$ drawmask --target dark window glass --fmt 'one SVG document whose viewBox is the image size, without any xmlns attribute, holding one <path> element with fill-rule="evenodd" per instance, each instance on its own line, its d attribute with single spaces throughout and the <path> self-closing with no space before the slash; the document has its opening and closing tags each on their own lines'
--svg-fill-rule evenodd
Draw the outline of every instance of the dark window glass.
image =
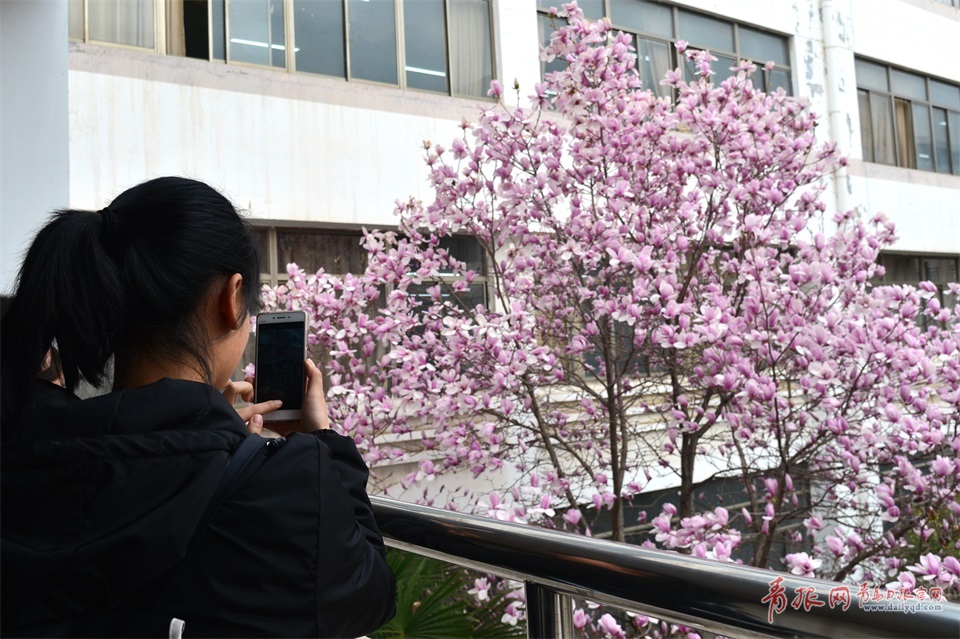
<svg viewBox="0 0 960 639">
<path fill-rule="evenodd" d="M 957 259 L 951 258 L 925 258 L 924 265 L 925 277 L 932 282 L 943 285 L 958 281 Z"/>
<path fill-rule="evenodd" d="M 326 0 L 295 0 L 294 6 L 295 26 L 295 60 L 296 70 L 345 78 L 344 18 L 342 2 Z"/>
<path fill-rule="evenodd" d="M 455 306 L 459 306 L 465 310 L 471 311 L 477 307 L 486 305 L 486 289 L 484 285 L 479 283 L 470 284 L 466 290 L 458 292 L 453 291 L 449 282 L 433 282 L 416 285 L 409 285 L 408 292 L 420 302 L 423 309 L 434 305 L 433 299 L 428 289 L 436 286 L 440 286 L 440 303 L 449 302 Z"/>
<path fill-rule="evenodd" d="M 892 92 L 896 95 L 918 100 L 926 100 L 927 98 L 925 81 L 923 77 L 895 69 L 891 69 L 890 73 Z"/>
<path fill-rule="evenodd" d="M 858 90 L 858 96 L 859 108 L 860 130 L 862 142 L 863 159 L 868 162 L 874 162 L 875 158 L 873 142 L 873 136 L 870 94 L 864 90 Z"/>
<path fill-rule="evenodd" d="M 594 20 L 602 19 L 604 15 L 603 0 L 578 0 L 578 6 L 583 11 L 585 19 Z"/>
<path fill-rule="evenodd" d="M 948 114 L 948 131 L 950 147 L 951 167 L 951 172 L 955 175 L 960 175 L 960 113 L 951 111 Z"/>
<path fill-rule="evenodd" d="M 736 65 L 736 61 L 731 57 L 715 54 L 711 54 L 718 59 L 714 63 L 713 61 L 711 68 L 715 74 L 712 78 L 713 83 L 718 84 L 731 77 L 735 74 L 730 69 Z"/>
<path fill-rule="evenodd" d="M 451 256 L 463 262 L 467 270 L 471 270 L 481 276 L 485 274 L 484 270 L 483 251 L 482 246 L 474 237 L 458 236 L 453 237 L 445 237 L 440 240 L 439 247 L 448 251 Z M 442 275 L 453 275 L 453 272 L 447 272 Z"/>
<path fill-rule="evenodd" d="M 420 300 L 424 307 L 433 305 L 433 300 L 428 292 L 429 288 L 439 285 L 441 292 L 441 301 L 450 302 L 467 310 L 472 310 L 478 305 L 486 305 L 486 285 L 482 282 L 475 282 L 469 285 L 466 290 L 459 292 L 454 292 L 451 287 L 451 280 L 440 280 L 432 282 L 425 282 L 420 285 L 410 286 L 409 291 Z M 484 253 L 481 245 L 475 238 L 467 236 L 442 237 L 438 247 L 449 252 L 450 256 L 464 263 L 465 270 L 472 271 L 481 277 L 485 276 L 484 261 Z M 458 277 L 464 273 L 447 270 L 439 272 L 442 277 Z"/>
<path fill-rule="evenodd" d="M 644 88 L 651 89 L 659 98 L 670 94 L 669 87 L 661 86 L 660 82 L 671 67 L 670 58 L 670 46 L 665 43 L 637 37 L 637 49 L 639 72 Z"/>
<path fill-rule="evenodd" d="M 231 0 L 228 7 L 229 13 L 229 48 L 231 61 L 236 61 L 283 68 L 285 63 L 283 4 L 282 0 Z"/>
<path fill-rule="evenodd" d="M 211 6 L 210 10 L 211 18 L 212 46 L 212 59 L 225 60 L 226 44 L 225 15 L 225 9 L 224 0 L 211 0 Z"/>
<path fill-rule="evenodd" d="M 209 59 L 210 55 L 208 37 L 209 30 L 208 25 L 208 6 L 206 0 L 183 0 L 183 16 L 184 50 L 185 56 L 200 59 Z"/>
<path fill-rule="evenodd" d="M 933 123 L 934 140 L 936 151 L 936 170 L 941 173 L 951 173 L 950 147 L 949 142 L 947 112 L 943 109 L 933 108 Z"/>
<path fill-rule="evenodd" d="M 916 168 L 924 170 L 933 170 L 934 166 L 933 157 L 933 148 L 931 132 L 931 124 L 929 108 L 925 105 L 919 104 L 913 104 L 913 124 L 916 158 Z"/>
<path fill-rule="evenodd" d="M 692 45 L 698 48 L 705 48 L 713 51 L 717 50 L 730 52 L 734 51 L 733 28 L 732 24 L 702 15 L 679 10 L 678 15 L 680 38 L 687 41 Z"/>
<path fill-rule="evenodd" d="M 894 139 L 893 112 L 891 100 L 886 96 L 870 94 L 871 117 L 873 128 L 874 161 L 882 164 L 896 165 L 896 147 Z"/>
<path fill-rule="evenodd" d="M 284 40 L 285 36 L 285 25 L 283 0 L 271 0 L 270 5 L 270 36 L 274 44 L 271 45 L 271 53 L 270 64 L 275 67 L 282 68 L 286 68 L 286 49 Z"/>
<path fill-rule="evenodd" d="M 493 63 L 489 0 L 458 0 L 449 4 L 449 29 L 452 52 L 452 67 L 451 71 L 454 95 L 486 96 L 493 77 Z"/>
<path fill-rule="evenodd" d="M 549 45 L 551 37 L 554 32 L 567 24 L 566 20 L 555 18 L 552 19 L 543 14 L 538 14 L 538 26 L 541 45 L 544 47 Z M 558 57 L 548 62 L 541 60 L 541 77 L 547 73 L 565 69 L 568 63 L 563 59 Z"/>
<path fill-rule="evenodd" d="M 608 338 L 612 344 L 614 358 L 611 363 L 615 370 L 615 375 L 628 374 L 651 374 L 651 368 L 649 360 L 638 352 L 635 343 L 635 328 L 625 322 L 613 322 L 612 333 Z M 598 342 L 582 354 L 582 363 L 589 373 L 595 375 L 599 373 L 603 350 L 600 343 L 603 337 L 598 337 Z"/>
<path fill-rule="evenodd" d="M 930 97 L 932 102 L 956 110 L 960 110 L 960 86 L 952 85 L 935 80 L 930 80 Z"/>
<path fill-rule="evenodd" d="M 740 55 L 762 65 L 770 60 L 784 66 L 788 65 L 787 42 L 785 38 L 745 27 L 739 27 Z"/>
<path fill-rule="evenodd" d="M 887 79 L 886 67 L 867 61 L 857 59 L 855 63 L 856 69 L 856 77 L 858 87 L 872 90 L 885 91 L 889 91 L 889 85 Z"/>
<path fill-rule="evenodd" d="M 710 77 L 710 82 L 718 84 L 733 75 L 731 68 L 735 63 L 733 58 L 712 52 L 710 54 L 718 60 L 711 62 L 711 69 L 714 73 Z M 685 77 L 688 82 L 693 82 L 699 78 L 699 67 L 689 60 L 684 60 L 684 69 Z"/>
<path fill-rule="evenodd" d="M 914 285 L 921 280 L 920 261 L 914 256 L 884 254 L 880 256 L 879 262 L 885 268 L 885 273 L 881 281 L 885 284 L 910 284 Z"/>
<path fill-rule="evenodd" d="M 913 133 L 917 149 L 917 168 L 926 171 L 933 171 L 933 141 L 930 135 L 930 110 L 926 104 L 913 104 Z"/>
<path fill-rule="evenodd" d="M 771 91 L 782 87 L 788 95 L 792 92 L 791 78 L 789 72 L 779 69 L 774 69 L 769 72 L 769 81 L 767 90 Z"/>
<path fill-rule="evenodd" d="M 611 21 L 616 26 L 636 31 L 658 35 L 668 38 L 673 38 L 673 29 L 672 10 L 666 6 L 640 0 L 611 0 Z"/>
<path fill-rule="evenodd" d="M 394 0 L 348 0 L 349 45 L 350 77 L 391 84 L 397 84 L 397 49 L 395 7 Z"/>
<path fill-rule="evenodd" d="M 360 234 L 341 234 L 325 231 L 285 230 L 277 229 L 277 268 L 279 273 L 284 273 L 288 263 L 295 263 L 307 272 L 315 272 L 321 268 L 332 274 L 362 273 L 366 266 L 366 253 L 360 246 L 361 238 Z"/>
<path fill-rule="evenodd" d="M 447 56 L 444 5 L 444 0 L 405 0 L 403 5 L 404 11 L 405 53 L 405 66 L 406 82 L 408 87 L 447 93 L 448 89 L 447 74 Z"/>
</svg>

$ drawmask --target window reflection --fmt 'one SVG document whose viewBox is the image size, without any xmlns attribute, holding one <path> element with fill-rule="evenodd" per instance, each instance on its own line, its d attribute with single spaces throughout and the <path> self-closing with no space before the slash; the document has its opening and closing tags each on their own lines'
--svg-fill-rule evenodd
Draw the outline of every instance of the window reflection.
<svg viewBox="0 0 960 639">
<path fill-rule="evenodd" d="M 393 0 L 348 0 L 349 48 L 349 61 L 350 77 L 390 84 L 398 84 L 395 4 Z"/>
<path fill-rule="evenodd" d="M 339 77 L 346 77 L 346 65 L 344 39 L 344 19 L 342 3 L 325 0 L 295 0 L 294 6 L 296 55 L 296 70 Z"/>
<path fill-rule="evenodd" d="M 285 68 L 284 20 L 282 0 L 231 0 L 228 4 L 229 38 L 229 56 L 231 61 Z"/>
<path fill-rule="evenodd" d="M 404 4 L 405 60 L 406 83 L 408 87 L 441 92 L 448 92 L 447 51 L 445 25 L 444 0 L 406 0 Z"/>
</svg>

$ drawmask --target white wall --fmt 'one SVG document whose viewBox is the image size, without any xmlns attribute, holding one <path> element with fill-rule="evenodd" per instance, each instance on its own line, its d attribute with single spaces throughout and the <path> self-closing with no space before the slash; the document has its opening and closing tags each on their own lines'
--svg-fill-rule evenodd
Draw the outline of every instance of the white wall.
<svg viewBox="0 0 960 639">
<path fill-rule="evenodd" d="M 463 117 L 476 118 L 479 102 L 492 107 L 493 102 L 454 98 L 315 76 L 284 74 L 276 71 L 128 51 L 121 55 L 107 47 L 72 45 L 70 79 L 71 203 L 81 208 L 99 208 L 124 189 L 151 177 L 168 174 L 192 176 L 218 187 L 256 217 L 358 224 L 392 224 L 395 199 L 428 196 L 423 140 L 448 144 L 462 132 L 458 125 Z"/>
<path fill-rule="evenodd" d="M 67 4 L 54 0 L 3 0 L 0 6 L 0 171 L 0 293 L 11 294 L 23 253 L 36 229 L 51 210 L 69 205 L 68 106 L 67 81 Z"/>
</svg>

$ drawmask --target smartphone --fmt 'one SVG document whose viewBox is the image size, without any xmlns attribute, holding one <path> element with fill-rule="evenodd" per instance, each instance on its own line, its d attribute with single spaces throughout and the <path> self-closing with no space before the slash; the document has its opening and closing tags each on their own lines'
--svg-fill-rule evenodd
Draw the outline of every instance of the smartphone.
<svg viewBox="0 0 960 639">
<path fill-rule="evenodd" d="M 255 371 L 255 403 L 279 399 L 284 403 L 280 409 L 263 415 L 264 421 L 298 420 L 301 416 L 305 387 L 305 377 L 304 364 L 306 356 L 306 314 L 302 311 L 285 311 L 281 312 L 260 313 L 257 317 Z"/>
</svg>

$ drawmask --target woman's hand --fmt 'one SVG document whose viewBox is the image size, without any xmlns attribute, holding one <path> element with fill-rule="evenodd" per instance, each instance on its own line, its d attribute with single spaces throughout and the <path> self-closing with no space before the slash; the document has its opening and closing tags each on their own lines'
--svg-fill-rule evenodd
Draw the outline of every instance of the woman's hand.
<svg viewBox="0 0 960 639">
<path fill-rule="evenodd" d="M 322 373 L 312 360 L 305 359 L 306 385 L 303 409 L 301 417 L 301 422 L 305 432 L 328 429 L 330 428 L 328 409 L 325 398 Z"/>
<path fill-rule="evenodd" d="M 310 432 L 330 428 L 328 409 L 325 399 L 323 384 L 322 373 L 312 361 L 308 359 L 304 362 L 306 382 L 303 404 L 300 421 L 290 421 L 270 422 L 268 428 L 284 437 L 296 432 Z"/>
<path fill-rule="evenodd" d="M 272 400 L 250 405 L 237 409 L 238 414 L 246 424 L 250 434 L 260 434 L 263 428 L 263 414 L 279 409 L 282 405 L 281 400 Z M 252 401 L 254 397 L 254 377 L 248 377 L 242 382 L 230 381 L 222 392 L 223 396 L 232 406 L 239 398 L 246 402 Z"/>
</svg>

